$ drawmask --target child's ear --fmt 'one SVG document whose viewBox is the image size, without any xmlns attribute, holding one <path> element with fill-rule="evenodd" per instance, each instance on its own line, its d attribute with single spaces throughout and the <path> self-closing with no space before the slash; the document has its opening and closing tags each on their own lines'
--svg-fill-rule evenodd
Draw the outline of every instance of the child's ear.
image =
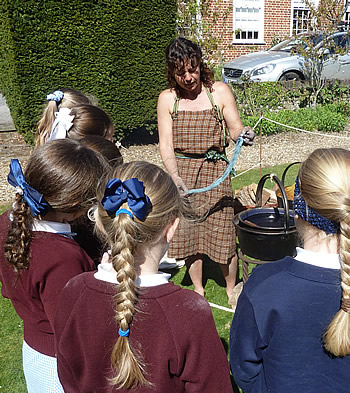
<svg viewBox="0 0 350 393">
<path fill-rule="evenodd" d="M 176 218 L 173 222 L 169 224 L 169 225 L 166 229 L 164 234 L 167 242 L 169 243 L 172 239 L 177 228 L 179 223 L 179 218 Z"/>
</svg>

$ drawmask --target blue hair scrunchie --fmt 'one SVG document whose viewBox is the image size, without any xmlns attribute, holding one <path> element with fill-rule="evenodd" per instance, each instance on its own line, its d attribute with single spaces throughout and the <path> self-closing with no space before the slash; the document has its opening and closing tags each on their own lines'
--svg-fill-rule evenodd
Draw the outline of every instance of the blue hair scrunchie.
<svg viewBox="0 0 350 393">
<path fill-rule="evenodd" d="M 58 90 L 57 90 L 52 93 L 47 95 L 46 99 L 49 101 L 56 101 L 58 103 L 62 101 L 64 94 L 62 91 Z"/>
<path fill-rule="evenodd" d="M 115 216 L 119 215 L 120 214 L 126 214 L 130 216 L 130 218 L 134 219 L 132 218 L 134 218 L 132 212 L 128 211 L 130 210 L 124 209 L 118 209 L 115 214 Z"/>
<path fill-rule="evenodd" d="M 293 205 L 295 214 L 297 215 L 305 221 L 314 226 L 324 231 L 327 235 L 331 234 L 335 234 L 339 232 L 340 225 L 336 222 L 330 220 L 324 217 L 317 213 L 317 212 L 307 205 L 304 199 L 301 194 L 299 183 L 299 177 L 297 176 L 295 185 Z"/>
<path fill-rule="evenodd" d="M 29 185 L 26 181 L 24 176 L 18 159 L 11 159 L 10 168 L 10 172 L 8 176 L 8 183 L 15 187 L 19 187 L 23 192 L 23 197 L 27 203 L 31 211 L 33 216 L 45 215 L 51 207 L 45 200 L 41 194 Z"/>
<path fill-rule="evenodd" d="M 104 196 L 101 203 L 109 216 L 114 216 L 120 208 L 123 203 L 127 202 L 128 206 L 135 217 L 142 221 L 146 218 L 151 206 L 151 202 L 148 196 L 144 192 L 144 188 L 143 183 L 136 178 L 127 179 L 123 183 L 119 178 L 109 179 L 109 180 L 106 186 Z"/>
<path fill-rule="evenodd" d="M 119 329 L 118 334 L 120 335 L 118 336 L 124 337 L 128 337 L 130 332 L 130 329 L 129 328 L 125 331 L 120 328 Z"/>
</svg>

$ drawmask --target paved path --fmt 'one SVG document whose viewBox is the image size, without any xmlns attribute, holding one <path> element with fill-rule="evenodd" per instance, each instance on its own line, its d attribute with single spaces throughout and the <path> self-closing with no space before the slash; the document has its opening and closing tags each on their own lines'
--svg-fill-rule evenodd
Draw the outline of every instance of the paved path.
<svg viewBox="0 0 350 393">
<path fill-rule="evenodd" d="M 6 104 L 6 101 L 4 97 L 0 94 L 0 132 L 7 131 L 11 131 L 15 130 L 15 129 L 11 116 L 10 112 Z"/>
</svg>

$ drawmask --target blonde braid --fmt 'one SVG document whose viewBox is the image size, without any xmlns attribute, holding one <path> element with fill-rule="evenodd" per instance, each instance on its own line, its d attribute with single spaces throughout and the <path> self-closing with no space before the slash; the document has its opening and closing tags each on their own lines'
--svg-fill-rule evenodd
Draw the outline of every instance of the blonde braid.
<svg viewBox="0 0 350 393">
<path fill-rule="evenodd" d="M 117 273 L 118 287 L 118 292 L 115 297 L 116 309 L 115 319 L 120 328 L 124 331 L 128 330 L 135 312 L 135 305 L 137 301 L 137 291 L 135 282 L 136 278 L 136 273 L 134 267 L 134 255 L 138 243 L 135 239 L 136 232 L 131 218 L 127 214 L 118 215 L 113 219 L 115 228 L 118 228 L 116 232 L 115 241 L 111 249 L 111 257 L 113 266 Z M 141 355 L 137 353 L 130 347 L 129 338 L 120 336 L 113 348 L 111 359 L 113 368 L 117 371 L 117 375 L 110 381 L 114 384 L 126 389 L 135 387 L 139 385 L 150 385 L 144 375 L 145 371 Z"/>
<path fill-rule="evenodd" d="M 350 273 L 350 218 L 348 215 L 340 224 L 341 233 L 340 236 L 340 254 L 342 269 L 341 267 L 342 289 L 342 305 L 340 309 L 334 317 L 329 326 L 324 336 L 324 343 L 325 349 L 334 355 L 342 357 L 350 354 Z"/>
<path fill-rule="evenodd" d="M 341 276 L 342 300 L 340 310 L 336 313 L 328 327 L 323 337 L 324 345 L 325 349 L 333 355 L 342 357 L 350 354 L 350 183 L 348 174 L 350 169 L 350 151 L 345 149 L 337 148 L 330 148 L 328 149 L 318 149 L 313 152 L 301 166 L 299 172 L 299 176 L 301 188 L 301 193 L 308 205 L 323 217 L 335 223 L 339 223 L 340 228 L 339 241 L 339 253 L 341 261 Z"/>
<path fill-rule="evenodd" d="M 119 213 L 124 209 L 132 210 L 125 201 L 120 207 L 118 204 L 117 216 L 109 216 L 102 203 L 98 205 L 96 229 L 106 239 L 111 250 L 111 261 L 116 272 L 119 284 L 115 298 L 116 306 L 115 320 L 123 332 L 128 330 L 136 312 L 135 308 L 137 303 L 137 289 L 135 284 L 136 274 L 134 266 L 134 257 L 136 252 L 143 256 L 143 246 L 147 249 L 151 247 L 153 243 L 158 241 L 168 226 L 178 219 L 183 218 L 185 214 L 190 216 L 190 210 L 185 203 L 172 179 L 165 171 L 151 163 L 139 161 L 134 161 L 117 166 L 99 187 L 97 197 L 100 202 L 105 198 L 106 185 L 110 179 L 125 181 L 129 179 L 136 179 L 143 184 L 145 193 L 149 199 L 149 209 L 145 218 L 140 220 L 134 214 L 130 217 L 127 213 Z M 140 386 L 152 386 L 147 377 L 146 369 L 142 354 L 137 342 L 131 337 L 132 348 L 128 337 L 119 337 L 113 349 L 111 360 L 116 375 L 110 382 L 119 388 L 130 389 Z"/>
</svg>

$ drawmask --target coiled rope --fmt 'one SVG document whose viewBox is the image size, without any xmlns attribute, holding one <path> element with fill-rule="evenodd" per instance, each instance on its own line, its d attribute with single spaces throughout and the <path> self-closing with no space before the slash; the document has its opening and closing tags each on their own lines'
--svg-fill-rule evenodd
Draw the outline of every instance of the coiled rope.
<svg viewBox="0 0 350 393">
<path fill-rule="evenodd" d="M 232 158 L 227 167 L 223 175 L 215 180 L 212 184 L 206 187 L 197 189 L 188 190 L 187 193 L 188 194 L 202 193 L 210 190 L 216 187 L 219 187 L 222 182 L 226 179 L 233 169 L 238 157 L 239 153 L 240 153 L 243 142 L 243 138 L 239 137 L 236 142 L 236 144 Z"/>
</svg>

